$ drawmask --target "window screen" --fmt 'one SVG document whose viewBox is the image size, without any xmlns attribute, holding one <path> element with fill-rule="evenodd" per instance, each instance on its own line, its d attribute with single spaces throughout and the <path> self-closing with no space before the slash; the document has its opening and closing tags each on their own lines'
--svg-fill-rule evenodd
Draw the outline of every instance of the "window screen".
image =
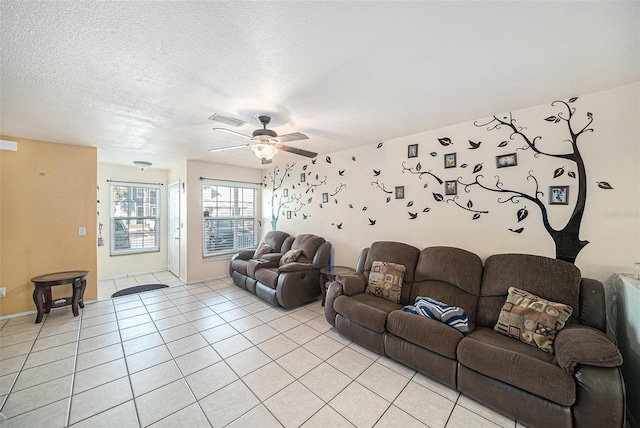
<svg viewBox="0 0 640 428">
<path fill-rule="evenodd" d="M 110 255 L 117 255 L 159 251 L 159 231 L 160 221 L 159 217 L 160 195 L 160 185 L 146 185 L 114 182 L 110 184 L 110 219 L 111 223 L 110 240 Z"/>
<path fill-rule="evenodd" d="M 236 252 L 241 249 L 255 247 L 258 230 L 257 208 L 258 186 L 250 183 L 234 183 L 209 180 L 203 180 L 202 189 L 202 235 L 203 257 L 211 256 Z"/>
</svg>

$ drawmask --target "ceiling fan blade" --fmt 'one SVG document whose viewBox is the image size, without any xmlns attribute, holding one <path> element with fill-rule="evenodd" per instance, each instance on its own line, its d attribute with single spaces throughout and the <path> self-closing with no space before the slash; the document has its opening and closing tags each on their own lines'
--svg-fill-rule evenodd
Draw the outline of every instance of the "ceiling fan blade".
<svg viewBox="0 0 640 428">
<path fill-rule="evenodd" d="M 319 155 L 317 153 L 306 150 L 288 146 L 282 145 L 281 144 L 280 150 L 288 152 L 307 157 L 311 158 L 315 158 Z"/>
<path fill-rule="evenodd" d="M 227 134 L 241 137 L 249 139 L 252 137 L 235 131 L 224 128 L 211 128 L 215 131 L 222 132 Z"/>
<path fill-rule="evenodd" d="M 246 144 L 238 145 L 220 148 L 209 149 L 208 151 L 211 152 L 216 152 L 230 150 L 247 147 L 251 145 L 248 143 Z"/>
<path fill-rule="evenodd" d="M 308 139 L 308 136 L 304 134 L 299 132 L 294 132 L 296 133 L 293 133 L 282 135 L 274 138 L 279 142 L 277 143 L 286 143 L 286 142 L 302 140 Z"/>
</svg>

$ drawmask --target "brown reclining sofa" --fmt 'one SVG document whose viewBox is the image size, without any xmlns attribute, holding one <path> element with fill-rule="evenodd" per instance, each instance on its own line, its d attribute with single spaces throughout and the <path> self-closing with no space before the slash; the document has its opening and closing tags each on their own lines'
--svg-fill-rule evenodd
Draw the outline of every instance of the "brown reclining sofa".
<svg viewBox="0 0 640 428">
<path fill-rule="evenodd" d="M 483 264 L 478 256 L 462 249 L 447 247 L 432 247 L 421 250 L 403 243 L 377 242 L 362 251 L 356 266 L 356 273 L 337 277 L 328 290 L 325 311 L 326 319 L 343 335 L 375 352 L 388 356 L 526 425 L 533 427 L 622 427 L 625 422 L 625 392 L 620 367 L 622 360 L 617 348 L 605 335 L 606 320 L 603 285 L 598 281 L 582 278 L 579 269 L 570 263 L 539 256 L 518 254 L 491 255 Z M 555 338 L 555 353 L 550 353 L 494 330 L 510 287 L 516 287 L 552 302 L 568 304 L 574 311 Z M 365 292 L 374 261 L 392 262 L 405 266 L 399 304 Z M 465 310 L 468 317 L 468 335 L 440 321 L 400 310 L 406 305 L 413 305 L 416 297 L 427 297 Z"/>
</svg>

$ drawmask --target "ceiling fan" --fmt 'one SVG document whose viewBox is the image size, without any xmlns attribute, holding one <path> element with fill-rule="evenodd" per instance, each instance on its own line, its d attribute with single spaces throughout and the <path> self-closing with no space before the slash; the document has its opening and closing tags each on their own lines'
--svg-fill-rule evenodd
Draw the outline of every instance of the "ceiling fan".
<svg viewBox="0 0 640 428">
<path fill-rule="evenodd" d="M 250 147 L 263 164 L 271 163 L 273 158 L 280 150 L 311 158 L 315 158 L 317 153 L 306 150 L 293 147 L 282 144 L 284 142 L 303 140 L 308 139 L 306 135 L 300 132 L 296 132 L 279 136 L 276 132 L 266 127 L 272 119 L 268 116 L 264 115 L 258 117 L 264 128 L 260 129 L 256 129 L 251 136 L 247 135 L 225 128 L 213 128 L 213 130 L 245 138 L 250 139 L 249 143 L 221 148 L 211 149 L 208 151 L 212 152 L 236 149 L 246 147 Z M 235 123 L 221 116 L 219 120 L 216 114 L 209 119 L 221 121 L 225 123 L 233 123 L 239 126 L 245 123 L 234 119 Z M 226 121 L 220 120 L 225 119 Z"/>
</svg>

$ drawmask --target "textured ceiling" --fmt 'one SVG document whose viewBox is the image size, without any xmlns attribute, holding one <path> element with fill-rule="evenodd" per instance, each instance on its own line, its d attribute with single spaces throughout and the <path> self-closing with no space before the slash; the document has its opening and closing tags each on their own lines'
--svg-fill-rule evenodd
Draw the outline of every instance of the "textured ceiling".
<svg viewBox="0 0 640 428">
<path fill-rule="evenodd" d="M 260 163 L 248 148 L 209 154 L 208 149 L 240 144 L 246 141 L 210 130 L 217 124 L 206 119 L 215 112 L 250 122 L 237 130 L 248 135 L 259 125 L 258 114 L 271 114 L 271 127 L 281 134 L 300 130 L 310 139 L 289 144 L 322 154 L 459 123 L 496 113 L 545 103 L 560 98 L 600 91 L 640 80 L 640 2 L 215 2 L 211 1 L 43 2 L 4 0 L 0 2 L 1 21 L 0 134 L 10 136 L 98 147 L 98 161 L 127 164 L 143 159 L 165 169 L 184 159 L 194 159 L 260 168 Z M 277 161 L 303 159 L 291 154 L 279 153 Z"/>
</svg>

